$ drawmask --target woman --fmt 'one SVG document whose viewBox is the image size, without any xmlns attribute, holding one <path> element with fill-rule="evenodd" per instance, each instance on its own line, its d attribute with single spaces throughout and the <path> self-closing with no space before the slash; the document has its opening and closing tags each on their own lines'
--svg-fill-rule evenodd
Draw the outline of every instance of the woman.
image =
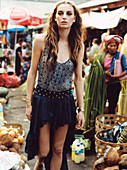
<svg viewBox="0 0 127 170">
<path fill-rule="evenodd" d="M 42 166 L 43 160 L 48 155 L 50 148 L 50 130 L 54 130 L 53 135 L 54 133 L 52 144 L 52 156 L 50 166 L 50 170 L 60 170 L 61 166 L 62 160 L 63 147 L 65 142 L 66 136 L 69 126 L 75 118 L 76 114 L 75 109 L 75 105 L 73 97 L 71 92 L 72 80 L 72 76 L 74 72 L 74 82 L 75 84 L 78 103 L 80 109 L 78 115 L 78 122 L 75 128 L 79 129 L 83 127 L 84 123 L 84 111 L 82 77 L 82 62 L 84 51 L 84 47 L 81 41 L 82 37 L 82 21 L 79 12 L 75 6 L 71 2 L 67 1 L 63 1 L 58 3 L 53 11 L 49 20 L 49 25 L 46 36 L 42 35 L 37 36 L 34 41 L 32 56 L 31 67 L 28 74 L 27 85 L 26 115 L 29 120 L 31 120 L 30 129 L 26 142 L 26 151 L 28 154 L 28 159 L 32 159 L 35 155 L 39 155 L 36 163 L 34 169 L 35 170 Z M 34 84 L 38 66 L 39 64 L 39 71 L 38 84 L 35 90 L 33 95 Z"/>
<path fill-rule="evenodd" d="M 121 89 L 121 85 L 118 79 L 126 74 L 127 74 L 127 68 L 126 59 L 124 55 L 122 55 L 121 59 L 122 69 L 123 67 L 123 72 L 119 75 L 114 75 L 114 64 L 116 59 L 119 59 L 120 52 L 117 51 L 119 44 L 122 43 L 122 37 L 121 37 L 117 35 L 108 35 L 110 36 L 106 36 L 105 41 L 105 46 L 107 51 L 105 55 L 104 65 L 106 72 L 107 91 L 107 97 L 109 104 L 109 113 L 111 114 L 115 114 L 115 110 L 118 100 L 119 94 Z"/>
</svg>

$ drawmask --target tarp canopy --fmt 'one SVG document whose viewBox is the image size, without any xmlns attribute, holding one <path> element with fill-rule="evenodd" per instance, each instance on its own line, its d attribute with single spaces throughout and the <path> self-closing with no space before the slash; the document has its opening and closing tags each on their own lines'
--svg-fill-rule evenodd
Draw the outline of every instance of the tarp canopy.
<svg viewBox="0 0 127 170">
<path fill-rule="evenodd" d="M 89 27 L 93 27 L 99 29 L 104 29 L 115 28 L 118 24 L 120 20 L 121 13 L 124 11 L 125 7 L 121 7 L 121 8 L 115 10 L 102 13 L 96 12 L 91 12 L 82 14 L 82 17 L 84 26 Z"/>
<path fill-rule="evenodd" d="M 127 20 L 127 9 L 125 9 L 121 14 L 121 16 L 120 17 L 125 20 Z"/>
</svg>

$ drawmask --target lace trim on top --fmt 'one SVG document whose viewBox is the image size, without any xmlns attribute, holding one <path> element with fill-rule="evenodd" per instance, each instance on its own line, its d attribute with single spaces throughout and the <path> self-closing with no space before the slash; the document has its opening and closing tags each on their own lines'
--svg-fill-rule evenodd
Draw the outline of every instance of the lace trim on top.
<svg viewBox="0 0 127 170">
<path fill-rule="evenodd" d="M 74 66 L 73 62 L 69 59 L 63 63 L 61 63 L 57 61 L 54 69 L 52 72 L 50 66 L 48 70 L 47 69 L 46 62 L 47 56 L 47 52 L 45 47 L 43 54 L 39 67 L 39 68 L 38 85 L 42 88 L 50 91 L 61 92 L 59 91 L 64 91 L 68 90 L 72 88 L 72 77 L 74 70 Z"/>
</svg>

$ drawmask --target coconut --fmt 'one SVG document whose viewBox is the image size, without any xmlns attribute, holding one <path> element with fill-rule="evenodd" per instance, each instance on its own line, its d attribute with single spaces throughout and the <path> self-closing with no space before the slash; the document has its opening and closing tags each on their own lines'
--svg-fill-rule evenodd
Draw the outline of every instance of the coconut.
<svg viewBox="0 0 127 170">
<path fill-rule="evenodd" d="M 109 148 L 105 151 L 104 157 L 104 161 L 105 160 L 107 165 L 110 166 L 116 165 L 118 163 L 119 159 L 119 155 L 116 148 L 111 147 Z"/>
<path fill-rule="evenodd" d="M 127 169 L 127 154 L 122 154 L 120 157 L 119 161 L 119 165 L 122 170 L 124 168 Z"/>
<path fill-rule="evenodd" d="M 103 157 L 99 158 L 99 159 L 95 161 L 94 166 L 94 170 L 101 170 L 105 168 L 106 166 L 105 162 L 104 157 Z"/>
<path fill-rule="evenodd" d="M 12 137 L 8 134 L 4 135 L 3 135 L 1 140 L 3 145 L 6 145 L 4 146 L 8 147 L 12 146 L 13 142 L 13 141 Z"/>
<path fill-rule="evenodd" d="M 17 150 L 14 148 L 9 148 L 8 151 L 11 152 L 16 152 L 17 154 Z"/>
<path fill-rule="evenodd" d="M 20 145 L 19 143 L 13 142 L 12 146 L 15 150 L 16 148 L 17 153 L 19 153 Z"/>
<path fill-rule="evenodd" d="M 127 154 L 123 154 L 120 156 L 120 160 L 124 159 L 122 158 L 127 158 Z"/>
<path fill-rule="evenodd" d="M 115 166 L 108 167 L 102 170 L 119 170 L 119 166 L 117 165 L 113 165 Z"/>
</svg>

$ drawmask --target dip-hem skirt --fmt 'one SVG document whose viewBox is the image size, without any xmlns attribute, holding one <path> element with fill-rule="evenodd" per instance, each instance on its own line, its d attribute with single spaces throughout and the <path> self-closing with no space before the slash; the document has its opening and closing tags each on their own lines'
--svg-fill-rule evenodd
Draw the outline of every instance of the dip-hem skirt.
<svg viewBox="0 0 127 170">
<path fill-rule="evenodd" d="M 32 115 L 30 123 L 30 127 L 26 140 L 25 152 L 28 154 L 28 160 L 30 160 L 34 158 L 34 156 L 38 155 L 39 151 L 39 143 L 38 145 L 39 132 L 40 128 L 44 126 L 45 124 L 50 123 L 51 128 L 52 130 L 65 125 L 68 124 L 69 126 L 64 148 L 68 151 L 70 146 L 70 145 L 74 139 L 74 132 L 76 121 L 76 110 L 75 103 L 71 90 L 64 91 L 60 92 L 56 92 L 45 90 L 37 86 L 35 90 L 34 91 L 32 102 Z"/>
</svg>

